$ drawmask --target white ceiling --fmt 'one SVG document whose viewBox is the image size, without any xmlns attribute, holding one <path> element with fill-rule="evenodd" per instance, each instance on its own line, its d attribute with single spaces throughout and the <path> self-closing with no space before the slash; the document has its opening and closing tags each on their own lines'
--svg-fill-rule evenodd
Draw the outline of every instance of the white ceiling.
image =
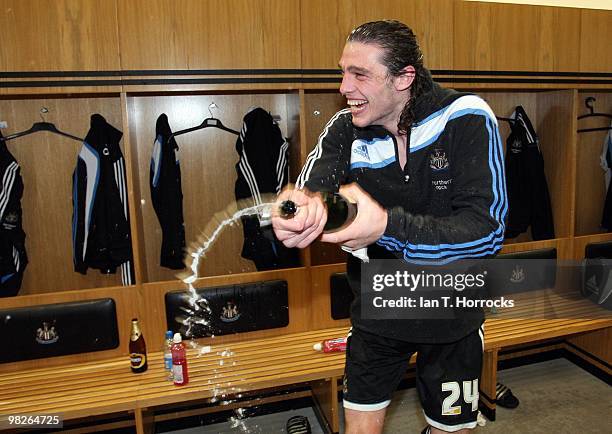
<svg viewBox="0 0 612 434">
<path fill-rule="evenodd" d="M 542 5 L 551 6 L 568 7 L 612 10 L 612 0 L 516 0 L 512 1 L 494 0 L 463 0 L 466 1 L 472 1 L 491 2 L 504 3 L 525 4 Z"/>
</svg>

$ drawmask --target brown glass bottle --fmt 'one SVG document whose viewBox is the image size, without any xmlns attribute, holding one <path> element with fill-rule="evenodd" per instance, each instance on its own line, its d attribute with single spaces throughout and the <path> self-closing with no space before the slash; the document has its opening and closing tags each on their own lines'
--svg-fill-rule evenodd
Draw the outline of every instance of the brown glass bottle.
<svg viewBox="0 0 612 434">
<path fill-rule="evenodd" d="M 145 341 L 143 336 L 137 319 L 135 317 L 132 321 L 132 326 L 129 347 L 131 366 L 132 373 L 140 373 L 146 371 L 148 367 Z"/>
</svg>

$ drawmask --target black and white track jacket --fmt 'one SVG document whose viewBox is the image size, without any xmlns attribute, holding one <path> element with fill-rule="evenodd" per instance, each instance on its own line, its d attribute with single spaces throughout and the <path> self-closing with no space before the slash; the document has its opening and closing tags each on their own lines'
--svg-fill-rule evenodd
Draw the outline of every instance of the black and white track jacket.
<svg viewBox="0 0 612 434">
<path fill-rule="evenodd" d="M 4 141 L 0 140 L 0 297 L 16 295 L 20 289 L 24 271 L 28 262 L 25 247 L 25 234 L 22 228 L 22 215 L 21 200 L 24 188 L 19 165 L 6 146 Z"/>
<path fill-rule="evenodd" d="M 555 239 L 554 222 L 550 196 L 544 168 L 544 160 L 539 145 L 539 140 L 535 130 L 523 107 L 518 105 L 511 117 L 515 121 L 511 124 L 511 132 L 507 139 L 505 167 L 508 190 L 509 212 L 507 225 L 505 234 L 506 238 L 513 238 L 524 232 L 531 226 L 532 240 Z"/>
<path fill-rule="evenodd" d="M 245 114 L 242 128 L 236 144 L 236 150 L 240 158 L 236 165 L 237 177 L 235 185 L 235 195 L 237 200 L 252 197 L 255 204 L 260 205 L 262 201 L 262 195 L 268 193 L 278 194 L 288 181 L 288 165 L 287 157 L 288 143 L 282 135 L 280 129 L 270 114 L 264 109 L 258 107 Z"/>
<path fill-rule="evenodd" d="M 117 267 L 121 267 L 123 285 L 135 284 L 133 272 L 131 242 L 127 195 L 125 164 L 119 143 L 123 133 L 110 125 L 100 114 L 93 114 L 91 118 L 91 127 L 85 139 L 77 160 L 77 164 L 73 176 L 73 258 L 75 271 L 85 274 L 89 267 L 98 269 L 103 273 L 115 273 Z"/>
<path fill-rule="evenodd" d="M 185 233 L 183 213 L 183 197 L 181 183 L 181 172 L 178 158 L 176 154 L 178 146 L 174 138 L 168 140 L 172 133 L 166 114 L 161 114 L 158 118 L 156 124 L 156 138 L 154 144 L 150 167 L 150 187 L 152 203 L 160 224 L 162 232 L 162 240 L 160 258 L 160 265 L 172 269 L 183 269 L 185 252 Z"/>
<path fill-rule="evenodd" d="M 260 205 L 271 200 L 278 194 L 288 181 L 288 143 L 283 136 L 279 127 L 269 112 L 258 107 L 249 111 L 244 117 L 243 125 L 236 143 L 236 150 L 240 158 L 236 166 L 237 177 L 235 185 L 235 198 L 239 200 L 251 198 L 254 205 Z M 254 262 L 258 271 L 299 266 L 298 250 L 287 248 L 275 238 L 271 226 L 262 223 L 269 220 L 269 216 L 264 218 L 263 212 L 261 216 L 243 216 L 241 220 L 243 225 L 244 241 L 241 256 Z"/>
<path fill-rule="evenodd" d="M 375 259 L 396 258 L 415 264 L 429 265 L 446 264 L 460 259 L 488 257 L 496 253 L 503 244 L 507 204 L 502 146 L 495 116 L 487 104 L 477 96 L 442 88 L 432 81 L 430 89 L 418 99 L 414 108 L 415 120 L 409 132 L 409 146 L 407 162 L 404 169 L 399 166 L 396 138 L 381 126 L 354 127 L 349 109 L 337 112 L 325 127 L 298 178 L 298 187 L 305 187 L 312 191 L 337 191 L 340 185 L 353 182 L 358 184 L 389 212 L 385 233 L 376 243 L 368 246 L 368 256 Z M 444 327 L 432 327 L 428 324 L 410 324 L 410 332 L 396 334 L 397 326 L 390 326 L 391 336 L 426 342 L 459 339 L 480 325 L 471 322 L 462 325 L 454 323 Z M 353 289 L 359 285 L 360 261 L 350 255 L 347 269 Z M 353 326 L 359 320 L 353 315 Z"/>
</svg>

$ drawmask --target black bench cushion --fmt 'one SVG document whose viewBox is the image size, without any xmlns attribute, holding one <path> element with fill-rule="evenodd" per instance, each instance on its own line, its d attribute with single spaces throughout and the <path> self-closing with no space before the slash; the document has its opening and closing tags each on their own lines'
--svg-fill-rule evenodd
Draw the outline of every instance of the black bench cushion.
<svg viewBox="0 0 612 434">
<path fill-rule="evenodd" d="M 591 243 L 585 246 L 585 258 L 583 262 L 582 285 L 581 291 L 582 295 L 607 309 L 612 310 L 612 272 L 610 274 L 612 262 L 612 241 Z"/>
<path fill-rule="evenodd" d="M 11 362 L 112 349 L 119 347 L 119 341 L 115 301 L 112 298 L 7 309 L 0 309 L 0 341 L 4 343 L 5 351 L 0 351 L 0 362 Z"/>
<path fill-rule="evenodd" d="M 556 283 L 556 277 L 557 269 L 556 265 L 557 253 L 557 248 L 549 248 L 529 251 L 504 254 L 497 255 L 494 261 L 495 266 L 489 274 L 487 278 L 487 288 L 491 297 L 497 297 L 510 294 L 520 293 L 542 289 L 554 288 Z M 507 266 L 498 260 L 505 260 L 509 262 Z"/>
<path fill-rule="evenodd" d="M 168 329 L 174 332 L 179 332 L 184 336 L 196 338 L 260 330 L 283 327 L 289 325 L 288 300 L 288 289 L 287 282 L 283 280 L 267 281 L 196 289 L 197 299 L 190 303 L 193 296 L 187 291 L 172 291 L 165 294 L 166 316 Z"/>
</svg>

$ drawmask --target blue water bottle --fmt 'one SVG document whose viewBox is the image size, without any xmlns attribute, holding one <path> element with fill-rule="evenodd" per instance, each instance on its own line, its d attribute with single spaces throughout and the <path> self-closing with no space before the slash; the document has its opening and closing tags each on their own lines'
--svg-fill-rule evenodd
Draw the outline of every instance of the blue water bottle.
<svg viewBox="0 0 612 434">
<path fill-rule="evenodd" d="M 172 357 L 171 348 L 172 344 L 173 332 L 169 330 L 165 333 L 164 349 L 163 347 L 164 363 L 164 367 L 168 375 L 168 380 L 171 381 L 173 380 L 172 367 Z"/>
</svg>

